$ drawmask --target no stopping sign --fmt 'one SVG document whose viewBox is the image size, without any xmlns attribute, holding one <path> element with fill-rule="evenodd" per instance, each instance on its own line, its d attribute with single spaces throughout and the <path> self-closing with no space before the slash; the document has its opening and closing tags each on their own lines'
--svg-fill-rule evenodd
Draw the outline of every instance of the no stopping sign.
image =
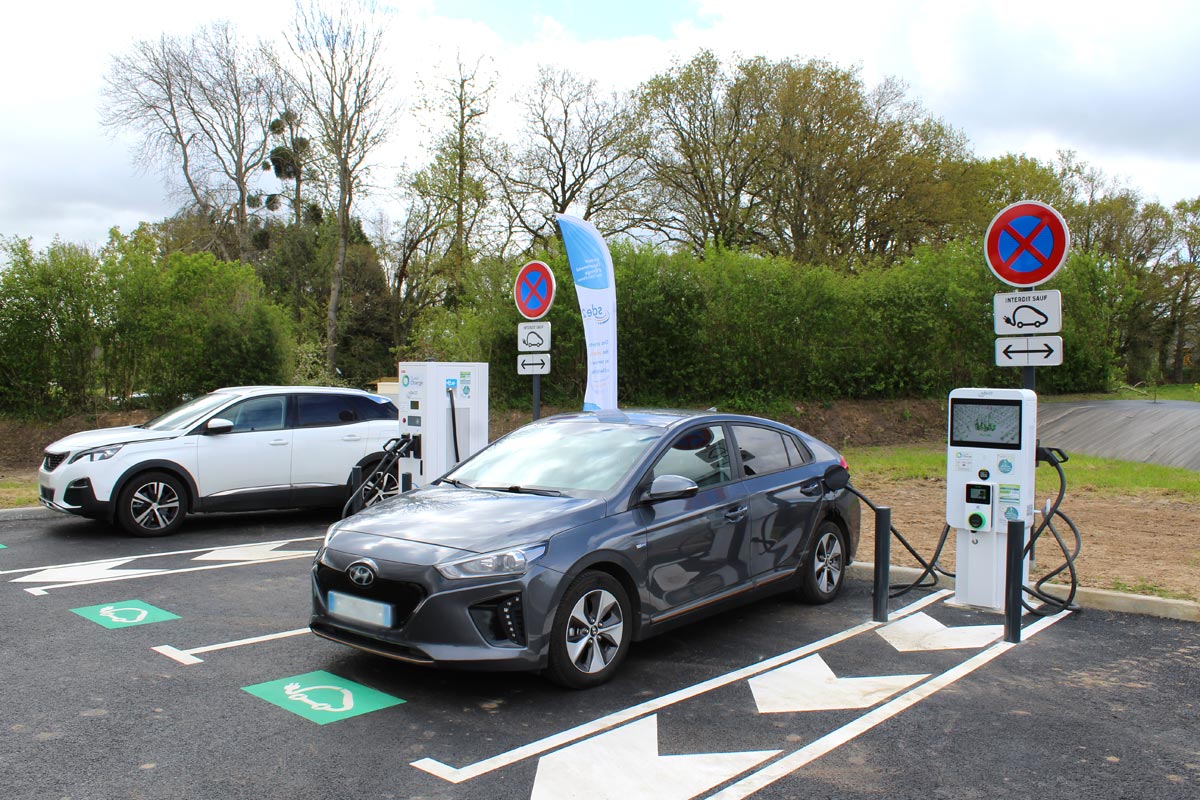
<svg viewBox="0 0 1200 800">
<path fill-rule="evenodd" d="M 1069 233 L 1064 219 L 1053 207 L 1036 201 L 1021 201 L 1008 206 L 999 212 L 989 225 L 985 237 L 985 257 L 991 271 L 1003 282 L 1016 287 L 1033 287 L 1050 279 L 1064 262 L 1069 245 Z"/>
</svg>

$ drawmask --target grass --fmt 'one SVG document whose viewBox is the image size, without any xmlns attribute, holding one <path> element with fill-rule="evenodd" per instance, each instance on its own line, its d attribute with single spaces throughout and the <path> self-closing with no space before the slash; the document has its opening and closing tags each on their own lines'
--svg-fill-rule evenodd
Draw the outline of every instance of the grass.
<svg viewBox="0 0 1200 800">
<path fill-rule="evenodd" d="M 1124 385 L 1113 392 L 1063 395 L 1039 395 L 1040 400 L 1046 402 L 1088 400 L 1128 400 L 1132 399 L 1149 400 L 1180 400 L 1200 402 L 1200 383 L 1192 384 L 1165 384 L 1151 387 L 1140 383 L 1134 386 Z"/>
<path fill-rule="evenodd" d="M 35 476 L 34 480 L 25 480 L 9 478 L 0 479 L 0 508 L 18 508 L 38 505 L 38 488 Z"/>
<path fill-rule="evenodd" d="M 1085 489 L 1111 495 L 1164 494 L 1190 502 L 1200 503 L 1200 473 L 1189 469 L 1079 455 L 1069 455 L 1069 461 L 1063 465 L 1069 491 Z M 946 474 L 945 448 L 926 446 L 847 448 L 844 453 L 853 475 L 889 481 L 944 479 Z M 1050 493 L 1058 490 L 1058 474 L 1048 465 L 1041 465 L 1036 474 L 1038 493 Z"/>
<path fill-rule="evenodd" d="M 1131 583 L 1120 580 L 1114 581 L 1111 587 L 1112 590 L 1124 593 L 1158 597 L 1166 599 L 1195 600 L 1190 595 L 1169 590 L 1152 583 L 1143 578 L 1139 578 Z"/>
</svg>

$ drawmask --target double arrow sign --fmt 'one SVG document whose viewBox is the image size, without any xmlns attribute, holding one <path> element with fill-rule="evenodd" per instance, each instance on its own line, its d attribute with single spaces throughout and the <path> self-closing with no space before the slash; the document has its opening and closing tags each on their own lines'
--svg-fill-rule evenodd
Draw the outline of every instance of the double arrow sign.
<svg viewBox="0 0 1200 800">
<path fill-rule="evenodd" d="M 529 322 L 518 324 L 518 352 L 517 371 L 519 375 L 544 375 L 550 373 L 550 354 L 546 351 L 550 350 L 551 324 L 547 322 Z"/>
<path fill-rule="evenodd" d="M 1063 347 L 1061 336 L 1028 336 L 1030 332 L 1055 333 L 1061 329 L 1061 294 L 1058 290 L 1034 291 L 995 294 L 994 299 L 994 332 L 1002 337 L 995 340 L 995 365 L 1020 367 L 1061 365 L 1063 360 Z"/>
<path fill-rule="evenodd" d="M 999 366 L 1043 366 L 1062 365 L 1062 339 L 1058 336 L 1045 336 L 1043 337 L 1029 337 L 996 339 L 995 363 Z"/>
</svg>

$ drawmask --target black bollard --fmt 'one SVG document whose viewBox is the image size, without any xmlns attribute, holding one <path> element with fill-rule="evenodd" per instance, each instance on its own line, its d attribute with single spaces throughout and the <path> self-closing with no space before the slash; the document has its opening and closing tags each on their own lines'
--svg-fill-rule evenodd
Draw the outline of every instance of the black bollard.
<svg viewBox="0 0 1200 800">
<path fill-rule="evenodd" d="M 1022 558 L 1024 549 L 1025 523 L 1020 520 L 1009 520 L 1007 530 L 1005 585 L 1005 626 L 1004 641 L 1011 643 L 1019 643 L 1021 639 L 1022 595 Z"/>
<path fill-rule="evenodd" d="M 891 508 L 880 506 L 875 509 L 875 550 L 873 600 L 873 621 L 884 623 L 888 621 L 889 612 L 888 605 L 889 600 Z"/>
</svg>

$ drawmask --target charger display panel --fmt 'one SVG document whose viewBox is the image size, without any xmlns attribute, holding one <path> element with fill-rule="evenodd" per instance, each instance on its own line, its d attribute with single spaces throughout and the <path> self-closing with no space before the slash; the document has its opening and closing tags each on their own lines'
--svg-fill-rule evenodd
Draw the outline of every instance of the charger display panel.
<svg viewBox="0 0 1200 800">
<path fill-rule="evenodd" d="M 955 447 L 969 447 L 1010 450 L 1020 450 L 1022 446 L 1022 404 L 1019 400 L 960 398 L 952 398 L 950 414 L 950 446 Z"/>
</svg>

